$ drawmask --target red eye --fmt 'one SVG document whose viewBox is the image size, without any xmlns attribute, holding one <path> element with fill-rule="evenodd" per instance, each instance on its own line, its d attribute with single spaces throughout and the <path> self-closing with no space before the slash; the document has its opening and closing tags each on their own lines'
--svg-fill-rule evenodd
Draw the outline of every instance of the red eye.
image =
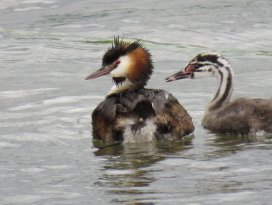
<svg viewBox="0 0 272 205">
<path fill-rule="evenodd" d="M 117 60 L 115 61 L 116 65 L 120 64 L 121 61 L 119 60 Z"/>
</svg>

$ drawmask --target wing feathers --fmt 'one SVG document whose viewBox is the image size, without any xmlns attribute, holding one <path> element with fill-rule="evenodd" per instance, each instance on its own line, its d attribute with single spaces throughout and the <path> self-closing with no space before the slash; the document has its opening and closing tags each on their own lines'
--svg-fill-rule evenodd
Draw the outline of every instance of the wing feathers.
<svg viewBox="0 0 272 205">
<path fill-rule="evenodd" d="M 163 90 L 142 89 L 129 92 L 110 95 L 102 102 L 97 106 L 92 115 L 93 132 L 94 138 L 101 139 L 105 142 L 114 138 L 118 138 L 117 134 L 121 135 L 127 125 L 127 119 L 134 119 L 135 124 L 139 121 L 148 119 L 152 119 L 157 127 L 157 135 L 162 136 L 165 134 L 172 135 L 176 138 L 180 138 L 192 132 L 194 128 L 191 118 L 187 112 L 171 94 Z"/>
</svg>

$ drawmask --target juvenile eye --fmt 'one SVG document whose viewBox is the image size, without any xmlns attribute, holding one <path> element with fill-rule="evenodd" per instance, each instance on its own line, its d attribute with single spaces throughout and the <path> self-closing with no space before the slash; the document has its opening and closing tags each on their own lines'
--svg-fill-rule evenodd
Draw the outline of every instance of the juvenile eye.
<svg viewBox="0 0 272 205">
<path fill-rule="evenodd" d="M 120 64 L 121 62 L 122 61 L 118 60 L 114 63 L 116 63 L 116 65 Z"/>
<path fill-rule="evenodd" d="M 197 63 L 195 63 L 194 66 L 195 69 L 197 69 L 201 67 L 201 64 Z"/>
</svg>

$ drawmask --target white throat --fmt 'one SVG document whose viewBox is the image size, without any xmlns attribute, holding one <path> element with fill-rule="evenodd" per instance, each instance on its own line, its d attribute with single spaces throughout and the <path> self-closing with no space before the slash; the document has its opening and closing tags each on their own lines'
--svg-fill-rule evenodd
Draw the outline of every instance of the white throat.
<svg viewBox="0 0 272 205">
<path fill-rule="evenodd" d="M 109 95 L 111 94 L 123 92 L 123 91 L 128 90 L 134 87 L 135 86 L 131 81 L 126 78 L 126 80 L 120 85 L 115 85 L 113 86 L 108 94 Z"/>
</svg>

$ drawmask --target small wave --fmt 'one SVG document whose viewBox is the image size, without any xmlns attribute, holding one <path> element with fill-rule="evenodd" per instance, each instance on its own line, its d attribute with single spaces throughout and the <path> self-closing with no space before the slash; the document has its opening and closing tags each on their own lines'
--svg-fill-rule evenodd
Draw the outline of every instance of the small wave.
<svg viewBox="0 0 272 205">
<path fill-rule="evenodd" d="M 4 91 L 0 92 L 0 97 L 7 98 L 15 98 L 24 97 L 28 96 L 35 95 L 43 93 L 47 91 L 56 90 L 60 89 L 58 88 L 41 88 L 39 89 L 32 89 L 20 90 L 8 91 Z"/>
<path fill-rule="evenodd" d="M 20 145 L 6 142 L 0 142 L 0 149 L 3 148 L 16 148 L 22 146 Z"/>
<path fill-rule="evenodd" d="M 10 196 L 7 196 L 2 198 L 2 199 L 5 205 L 6 204 L 21 204 L 34 203 L 42 200 L 47 198 L 47 197 L 40 195 L 14 195 Z"/>
<path fill-rule="evenodd" d="M 35 167 L 31 167 L 29 168 L 24 168 L 19 170 L 22 172 L 33 173 L 37 173 L 45 171 L 45 169 Z"/>
<path fill-rule="evenodd" d="M 92 96 L 65 96 L 48 99 L 46 99 L 42 101 L 34 102 L 26 104 L 13 107 L 12 107 L 7 110 L 12 111 L 20 111 L 24 110 L 37 108 L 39 107 L 56 105 L 69 104 L 79 102 L 82 100 L 97 99 L 102 99 L 105 97 L 101 95 L 94 95 Z"/>
<path fill-rule="evenodd" d="M 68 165 L 47 165 L 42 167 L 45 167 L 43 168 L 55 170 L 69 169 L 72 167 Z"/>
<path fill-rule="evenodd" d="M 41 10 L 42 8 L 41 7 L 33 6 L 33 7 L 19 8 L 14 9 L 14 11 L 20 12 L 23 11 L 36 10 Z"/>
<path fill-rule="evenodd" d="M 38 3 L 43 4 L 53 4 L 57 1 L 49 0 L 26 0 L 21 2 L 23 3 L 21 4 L 36 4 Z"/>
</svg>

